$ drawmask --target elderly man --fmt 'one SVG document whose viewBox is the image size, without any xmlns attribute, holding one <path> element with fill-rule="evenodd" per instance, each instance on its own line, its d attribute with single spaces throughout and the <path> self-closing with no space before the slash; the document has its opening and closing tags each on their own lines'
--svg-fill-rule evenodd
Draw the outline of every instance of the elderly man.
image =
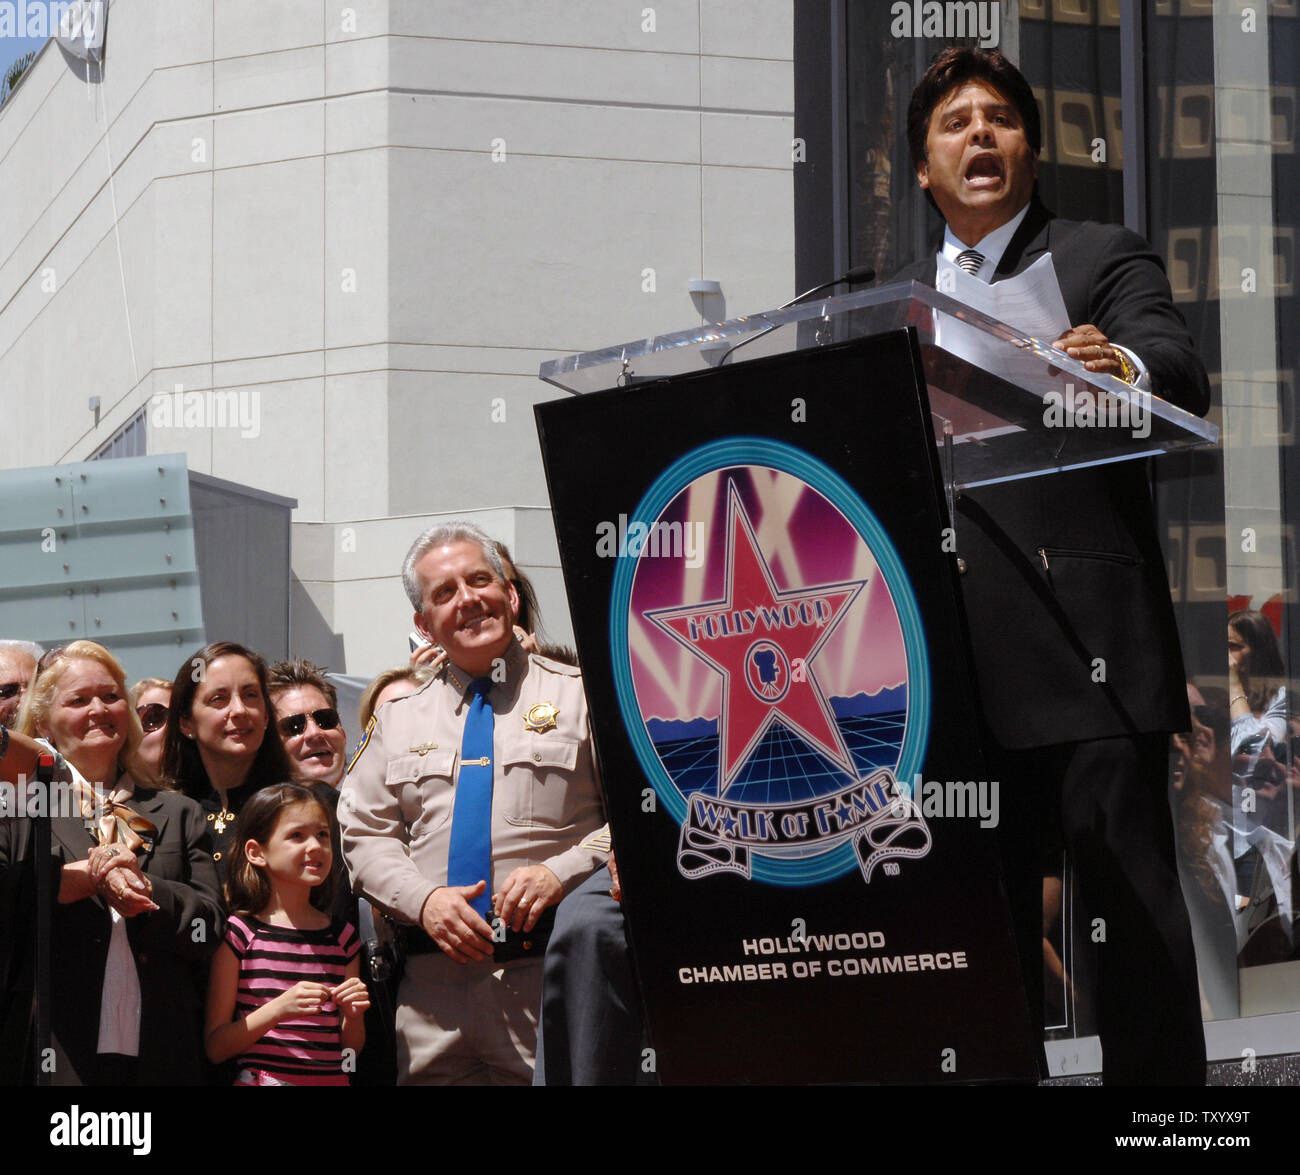
<svg viewBox="0 0 1300 1175">
<path fill-rule="evenodd" d="M 1204 1083 L 1205 1053 L 1190 929 L 1176 869 L 1166 782 L 1168 734 L 1189 726 L 1180 651 L 1144 468 L 1134 461 L 983 488 L 960 496 L 955 523 L 964 569 L 961 583 L 991 769 L 1007 798 L 1001 835 L 1022 963 L 1035 1015 L 1041 1005 L 1041 879 L 1045 854 L 1067 849 L 1096 929 L 1098 1023 L 1107 1082 Z M 1058 220 L 1037 198 L 1036 179 L 1041 137 L 1037 104 L 1025 78 L 996 50 L 948 49 L 936 57 L 913 94 L 908 113 L 909 144 L 918 182 L 946 220 L 939 251 L 895 277 L 934 283 L 940 255 L 986 282 L 1014 276 L 1050 252 L 1072 328 L 1053 344 L 1095 372 L 1110 374 L 1199 413 L 1209 406 L 1208 380 L 1172 299 L 1163 268 L 1145 240 L 1120 227 Z"/>
<path fill-rule="evenodd" d="M 0 640 L 0 725 L 11 726 L 15 724 L 23 699 L 35 673 L 37 661 L 43 653 L 42 647 L 34 642 L 17 640 Z"/>
<path fill-rule="evenodd" d="M 383 705 L 371 721 L 350 767 L 339 810 L 344 850 L 355 889 L 411 927 L 397 1015 L 399 1083 L 523 1084 L 531 1081 L 545 937 L 554 905 L 605 861 L 605 852 L 584 843 L 604 822 L 580 673 L 574 668 L 522 651 L 512 629 L 519 602 L 491 539 L 471 524 L 454 523 L 432 527 L 415 541 L 403 565 L 403 579 L 420 633 L 446 650 L 447 660 L 434 679 L 414 694 Z"/>
<path fill-rule="evenodd" d="M 320 782 L 338 788 L 346 773 L 346 737 L 337 707 L 337 690 L 311 661 L 296 658 L 275 663 L 269 670 L 269 689 L 281 737 L 297 778 L 308 784 Z"/>
</svg>

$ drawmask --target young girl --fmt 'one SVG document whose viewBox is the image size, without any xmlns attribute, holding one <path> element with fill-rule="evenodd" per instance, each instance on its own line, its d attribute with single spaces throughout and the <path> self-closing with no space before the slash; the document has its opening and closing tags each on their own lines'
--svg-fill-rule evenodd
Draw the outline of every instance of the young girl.
<svg viewBox="0 0 1300 1175">
<path fill-rule="evenodd" d="M 329 817 L 309 788 L 286 782 L 261 789 L 247 800 L 240 814 L 225 883 L 229 917 L 225 939 L 213 961 L 206 1019 L 206 1054 L 215 1064 L 237 1055 L 240 1072 L 236 1085 L 349 1085 L 343 1049 L 359 1052 L 364 1042 L 364 1014 L 369 1005 L 367 989 L 360 977 L 359 940 L 353 925 L 328 917 L 333 853 Z"/>
</svg>

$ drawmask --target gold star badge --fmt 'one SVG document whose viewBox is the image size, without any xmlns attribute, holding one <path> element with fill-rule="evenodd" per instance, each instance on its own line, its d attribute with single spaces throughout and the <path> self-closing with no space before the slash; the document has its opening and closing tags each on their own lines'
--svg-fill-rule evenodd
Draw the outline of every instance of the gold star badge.
<svg viewBox="0 0 1300 1175">
<path fill-rule="evenodd" d="M 540 733 L 557 727 L 556 718 L 559 712 L 553 704 L 548 702 L 536 703 L 524 714 L 524 726 L 527 731 Z"/>
</svg>

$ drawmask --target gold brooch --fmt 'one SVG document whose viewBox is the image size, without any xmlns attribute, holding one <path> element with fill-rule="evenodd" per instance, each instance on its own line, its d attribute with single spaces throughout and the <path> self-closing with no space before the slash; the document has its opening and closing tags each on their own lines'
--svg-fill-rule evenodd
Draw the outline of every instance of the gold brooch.
<svg viewBox="0 0 1300 1175">
<path fill-rule="evenodd" d="M 415 753 L 423 757 L 429 750 L 438 749 L 438 744 L 435 742 L 427 742 L 414 745 L 409 748 L 408 753 Z"/>
<path fill-rule="evenodd" d="M 215 830 L 217 834 L 223 834 L 227 825 L 233 823 L 236 817 L 234 813 L 228 810 L 223 809 L 220 813 L 208 813 L 207 820 L 214 822 Z"/>
<path fill-rule="evenodd" d="M 556 718 L 559 712 L 553 704 L 548 702 L 542 702 L 531 707 L 524 716 L 524 726 L 527 731 L 540 733 L 557 727 Z"/>
</svg>

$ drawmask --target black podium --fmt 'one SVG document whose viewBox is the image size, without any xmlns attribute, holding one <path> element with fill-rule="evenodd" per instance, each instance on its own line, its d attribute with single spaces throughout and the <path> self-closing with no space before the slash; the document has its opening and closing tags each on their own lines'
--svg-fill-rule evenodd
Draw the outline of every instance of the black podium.
<svg viewBox="0 0 1300 1175">
<path fill-rule="evenodd" d="M 1214 426 L 1082 366 L 922 285 L 908 283 L 548 363 L 542 377 L 581 394 L 536 408 L 561 557 L 623 885 L 626 917 L 659 1077 L 667 1083 L 964 1082 L 1033 1078 L 1034 1049 L 999 873 L 995 833 L 1002 796 L 984 768 L 958 590 L 960 556 L 949 521 L 951 497 L 965 487 L 1207 443 Z"/>
</svg>

